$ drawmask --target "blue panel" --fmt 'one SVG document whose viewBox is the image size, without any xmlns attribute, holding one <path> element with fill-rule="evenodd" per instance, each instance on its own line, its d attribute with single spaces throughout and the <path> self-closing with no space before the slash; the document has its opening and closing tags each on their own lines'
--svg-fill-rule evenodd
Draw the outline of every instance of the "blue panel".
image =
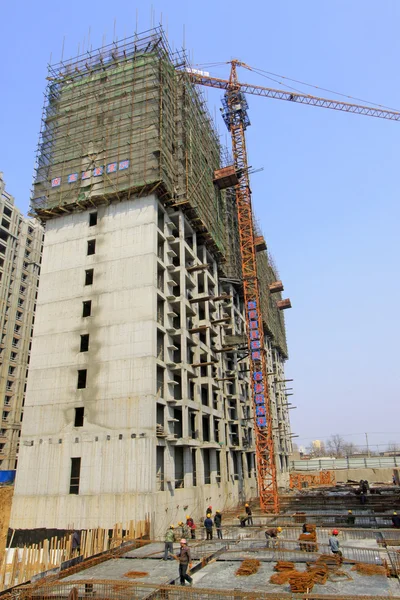
<svg viewBox="0 0 400 600">
<path fill-rule="evenodd" d="M 0 470 L 0 483 L 13 483 L 15 479 L 16 470 Z"/>
</svg>

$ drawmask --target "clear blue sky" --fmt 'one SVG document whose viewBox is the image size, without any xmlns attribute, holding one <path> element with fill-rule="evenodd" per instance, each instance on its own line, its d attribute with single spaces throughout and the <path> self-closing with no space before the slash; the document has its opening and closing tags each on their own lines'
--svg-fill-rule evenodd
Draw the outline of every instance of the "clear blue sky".
<svg viewBox="0 0 400 600">
<path fill-rule="evenodd" d="M 294 378 L 296 412 L 292 411 L 293 429 L 302 444 L 334 433 L 351 434 L 370 432 L 371 445 L 400 439 L 398 423 L 399 389 L 399 314 L 400 295 L 399 264 L 399 155 L 400 123 L 368 118 L 249 96 L 252 126 L 248 131 L 248 147 L 251 166 L 265 170 L 252 176 L 254 206 L 294 308 L 286 313 L 290 356 L 286 376 Z M 253 66 L 354 96 L 400 109 L 400 87 L 398 74 L 400 5 L 397 0 L 377 2 L 367 0 L 324 2 L 317 0 L 277 2 L 231 2 L 170 0 L 148 4 L 142 1 L 110 3 L 103 0 L 89 4 L 71 0 L 66 3 L 27 0 L 21 5 L 4 1 L 1 8 L 0 127 L 0 168 L 19 207 L 27 211 L 45 85 L 46 65 L 52 53 L 53 62 L 59 61 L 65 35 L 64 58 L 76 55 L 90 29 L 93 48 L 112 41 L 116 19 L 116 36 L 133 35 L 138 14 L 138 32 L 149 28 L 152 16 L 155 24 L 162 20 L 175 47 L 182 45 L 183 32 L 194 63 L 220 62 L 236 57 Z M 242 80 L 277 87 L 274 83 L 243 70 Z M 213 114 L 221 95 L 213 90 L 207 92 Z M 209 69 L 215 76 L 228 76 L 228 67 Z M 355 442 L 363 442 L 365 436 L 352 436 Z M 220 129 L 224 141 L 226 135 L 222 123 Z"/>
</svg>

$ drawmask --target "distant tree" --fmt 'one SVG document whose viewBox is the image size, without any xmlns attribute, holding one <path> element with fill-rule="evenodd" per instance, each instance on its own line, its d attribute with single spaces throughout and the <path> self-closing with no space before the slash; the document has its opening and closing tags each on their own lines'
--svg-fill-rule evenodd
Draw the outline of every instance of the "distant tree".
<svg viewBox="0 0 400 600">
<path fill-rule="evenodd" d="M 358 453 L 360 451 L 359 449 L 354 443 L 350 442 L 346 442 L 343 446 L 343 448 L 344 456 L 348 457 Z"/>
<path fill-rule="evenodd" d="M 351 456 L 355 454 L 359 451 L 358 447 L 352 442 L 347 442 L 343 437 L 338 434 L 334 434 L 327 441 L 326 446 L 329 454 L 338 458 L 343 457 Z"/>
<path fill-rule="evenodd" d="M 335 434 L 330 437 L 327 441 L 326 446 L 329 454 L 336 457 L 344 457 L 344 448 L 346 443 L 343 437 L 342 438 L 339 434 Z"/>
<path fill-rule="evenodd" d="M 396 442 L 392 441 L 390 441 L 387 446 L 387 451 L 390 452 L 400 452 L 400 444 Z"/>
</svg>

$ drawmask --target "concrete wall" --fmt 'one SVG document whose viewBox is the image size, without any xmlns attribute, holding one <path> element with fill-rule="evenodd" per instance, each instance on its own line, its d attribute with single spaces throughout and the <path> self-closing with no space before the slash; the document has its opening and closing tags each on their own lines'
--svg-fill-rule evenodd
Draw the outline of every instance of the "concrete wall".
<svg viewBox="0 0 400 600">
<path fill-rule="evenodd" d="M 244 315 L 239 296 L 230 284 L 219 285 L 216 261 L 198 241 L 180 210 L 168 218 L 154 196 L 97 207 L 98 218 L 96 226 L 89 226 L 89 211 L 65 215 L 47 222 L 38 303 L 19 460 L 10 527 L 24 529 L 39 527 L 56 528 L 112 527 L 117 522 L 151 520 L 153 535 L 161 535 L 168 523 L 183 519 L 188 512 L 196 519 L 200 518 L 209 504 L 222 510 L 257 495 L 254 465 L 254 436 L 252 432 L 252 409 L 245 360 L 239 373 L 237 352 L 229 358 L 213 350 L 223 344 L 226 326 L 231 334 L 243 329 Z M 81 458 L 79 494 L 70 493 L 71 458 Z M 187 300 L 190 296 L 227 293 L 232 293 L 228 300 L 202 301 L 204 312 Z M 235 388 L 215 380 L 228 368 L 237 374 Z M 178 480 L 175 469 L 177 448 L 183 448 L 184 470 L 182 482 Z M 156 451 L 164 447 L 164 466 L 161 480 L 156 470 Z M 87 369 L 87 388 L 77 389 L 78 370 Z M 207 272 L 195 277 L 187 268 L 208 263 Z M 84 426 L 74 426 L 76 408 L 84 408 Z M 224 314 L 232 314 L 232 324 L 211 325 Z M 92 301 L 91 317 L 82 317 L 82 302 Z M 83 334 L 89 334 L 89 350 L 81 353 L 80 341 Z M 182 434 L 176 435 L 176 408 L 181 412 Z M 205 358 L 217 361 L 201 369 L 192 366 Z M 93 285 L 85 285 L 85 271 L 94 269 Z M 189 432 L 189 414 L 196 414 L 196 432 Z M 87 255 L 87 242 L 96 239 L 95 255 Z M 156 406 L 163 406 L 165 415 L 159 424 L 156 417 Z M 202 415 L 211 420 L 209 436 L 203 429 Z M 157 309 L 157 299 L 164 301 L 162 324 Z M 204 451 L 210 454 L 210 474 L 206 473 Z M 157 380 L 156 367 L 163 369 L 162 386 Z M 203 324 L 207 333 L 190 331 Z M 200 393 L 205 388 L 209 395 L 205 402 Z M 176 394 L 177 381 L 181 381 L 181 394 Z M 192 459 L 196 461 L 196 478 L 192 468 Z M 181 295 L 177 299 L 173 294 L 179 287 Z M 161 336 L 162 347 L 158 347 L 157 335 Z M 190 381 L 195 381 L 191 397 Z"/>
<path fill-rule="evenodd" d="M 13 515 L 20 527 L 80 525 L 103 516 L 104 522 L 112 526 L 119 511 L 113 507 L 115 494 L 150 493 L 154 488 L 154 445 L 149 438 L 154 426 L 154 404 L 149 400 L 155 395 L 155 378 L 153 372 L 155 337 L 155 300 L 153 291 L 156 263 L 155 231 L 156 201 L 152 198 L 130 203 L 121 203 L 99 210 L 98 225 L 89 228 L 88 213 L 76 213 L 49 222 L 47 226 L 42 269 L 43 279 L 40 289 L 31 364 L 31 373 L 28 383 L 21 457 L 16 482 L 16 493 Z M 71 457 L 82 457 L 80 495 L 69 495 Z M 84 407 L 84 427 L 73 427 L 76 407 Z M 77 390 L 78 369 L 87 369 L 87 388 Z M 91 317 L 82 318 L 82 301 L 92 300 Z M 80 336 L 87 333 L 89 337 L 89 352 L 80 352 Z M 85 269 L 94 268 L 94 285 L 85 285 Z M 87 256 L 87 242 L 96 238 L 96 253 L 91 256 Z M 148 503 L 141 506 L 143 511 L 150 509 Z"/>
</svg>

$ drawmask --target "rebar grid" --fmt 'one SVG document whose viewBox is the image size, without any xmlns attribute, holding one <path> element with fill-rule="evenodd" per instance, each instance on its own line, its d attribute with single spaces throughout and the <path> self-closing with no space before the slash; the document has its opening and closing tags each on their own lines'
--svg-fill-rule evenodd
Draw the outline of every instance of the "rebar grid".
<svg viewBox="0 0 400 600">
<path fill-rule="evenodd" d="M 275 600 L 297 598 L 295 599 L 321 600 L 321 594 L 305 594 L 269 593 L 261 591 L 221 590 L 183 587 L 176 585 L 159 586 L 151 584 L 143 584 L 132 582 L 124 582 L 87 580 L 66 583 L 57 583 L 37 589 L 28 585 L 15 591 L 10 597 L 22 600 L 51 600 L 55 598 L 62 600 L 66 600 L 70 597 L 80 599 L 98 598 L 110 600 L 145 600 L 240 600 Z M 324 595 L 323 598 L 327 600 L 337 599 L 342 600 L 386 600 L 387 596 L 349 595 Z"/>
</svg>

